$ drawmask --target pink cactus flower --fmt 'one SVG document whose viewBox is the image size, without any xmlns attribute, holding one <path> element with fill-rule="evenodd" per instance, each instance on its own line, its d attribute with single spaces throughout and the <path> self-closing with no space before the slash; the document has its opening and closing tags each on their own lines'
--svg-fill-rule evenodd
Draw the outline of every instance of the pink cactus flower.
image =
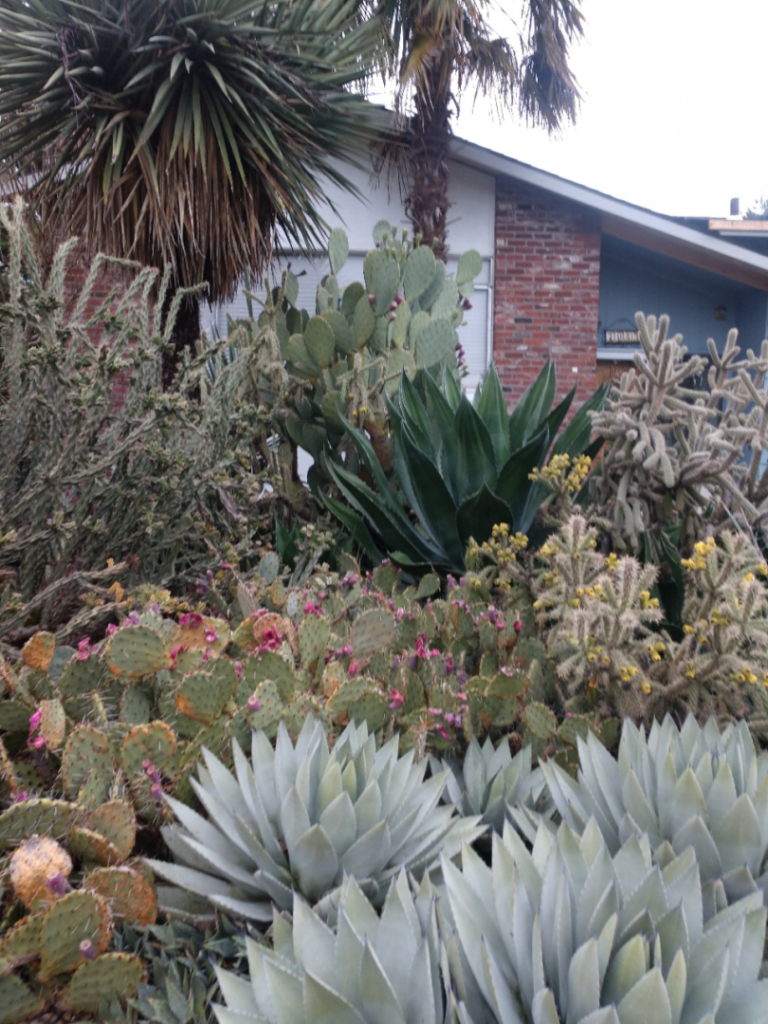
<svg viewBox="0 0 768 1024">
<path fill-rule="evenodd" d="M 456 695 L 456 699 L 461 702 L 466 702 L 467 698 L 466 694 L 462 692 L 458 692 Z"/>
<path fill-rule="evenodd" d="M 218 633 L 211 629 L 210 629 L 205 632 L 204 637 L 206 644 L 214 644 L 218 639 Z"/>
<path fill-rule="evenodd" d="M 341 655 L 351 655 L 353 652 L 353 647 L 348 644 L 344 644 L 341 649 Z"/>
<path fill-rule="evenodd" d="M 87 660 L 91 652 L 91 641 L 88 636 L 79 642 L 78 647 L 77 658 L 82 661 Z"/>
<path fill-rule="evenodd" d="M 314 601 L 309 600 L 304 607 L 304 614 L 305 616 L 310 614 L 320 616 L 321 612 L 319 608 L 312 602 Z"/>
<path fill-rule="evenodd" d="M 29 728 L 30 734 L 39 728 L 42 720 L 42 711 L 38 710 L 31 715 L 29 719 Z"/>
<path fill-rule="evenodd" d="M 523 629 L 523 625 L 520 619 L 516 619 L 513 624 L 513 628 L 516 633 L 518 633 Z"/>
<path fill-rule="evenodd" d="M 348 670 L 348 675 L 351 677 L 357 674 L 361 667 L 360 660 L 354 659 L 350 664 Z"/>
<path fill-rule="evenodd" d="M 30 797 L 28 791 L 19 791 L 14 795 L 12 803 L 19 803 L 25 801 Z"/>
<path fill-rule="evenodd" d="M 234 661 L 233 665 L 236 676 L 238 680 L 242 678 L 243 674 L 243 664 L 239 661 Z"/>
<path fill-rule="evenodd" d="M 398 608 L 396 614 L 396 618 L 398 622 L 402 621 L 403 617 L 404 617 L 405 611 L 403 608 Z"/>
<path fill-rule="evenodd" d="M 443 709 L 439 708 L 429 708 L 427 713 L 431 716 L 436 717 L 443 715 Z"/>
<path fill-rule="evenodd" d="M 389 709 L 395 710 L 402 706 L 405 700 L 404 695 L 394 688 L 391 692 L 392 699 L 389 705 Z"/>
<path fill-rule="evenodd" d="M 436 732 L 445 739 L 447 740 L 451 739 L 447 731 L 444 726 L 438 725 L 436 728 Z"/>
<path fill-rule="evenodd" d="M 45 735 L 40 735 L 31 740 L 29 745 L 34 749 L 39 750 L 45 747 L 47 742 Z"/>
<path fill-rule="evenodd" d="M 179 625 L 183 627 L 187 626 L 194 627 L 199 626 L 202 622 L 202 615 L 196 612 L 190 612 L 182 615 L 179 619 Z"/>
</svg>

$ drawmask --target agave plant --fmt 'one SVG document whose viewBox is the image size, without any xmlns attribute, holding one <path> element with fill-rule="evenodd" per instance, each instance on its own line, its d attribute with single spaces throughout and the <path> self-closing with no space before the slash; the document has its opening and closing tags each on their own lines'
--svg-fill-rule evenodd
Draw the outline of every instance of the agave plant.
<svg viewBox="0 0 768 1024">
<path fill-rule="evenodd" d="M 502 833 L 508 807 L 524 803 L 537 808 L 540 796 L 546 794 L 544 779 L 540 769 L 532 770 L 532 757 L 530 745 L 523 747 L 513 758 L 508 744 L 505 739 L 495 749 L 489 736 L 481 746 L 474 735 L 470 741 L 462 765 L 449 756 L 442 762 L 430 754 L 430 765 L 434 775 L 446 767 L 450 768 L 445 795 L 465 816 L 477 815 L 496 832 Z"/>
<path fill-rule="evenodd" d="M 210 820 L 169 796 L 165 798 L 180 822 L 163 829 L 164 838 L 177 863 L 148 861 L 160 877 L 206 898 L 225 911 L 261 922 L 272 921 L 272 900 L 280 909 L 291 910 L 294 888 L 312 903 L 322 901 L 322 910 L 330 911 L 345 874 L 354 877 L 375 902 L 380 903 L 395 875 L 404 867 L 418 877 L 442 855 L 457 855 L 463 841 L 471 842 L 485 830 L 477 818 L 456 817 L 452 805 L 438 806 L 449 771 L 424 781 L 427 762 L 414 763 L 414 751 L 398 758 L 398 735 L 379 749 L 367 726 L 350 724 L 330 751 L 322 725 L 308 716 L 294 747 L 284 724 L 280 724 L 275 749 L 264 732 L 253 732 L 251 764 L 234 740 L 235 777 L 204 748 L 205 765 L 192 785 Z"/>
<path fill-rule="evenodd" d="M 404 872 L 400 873 L 388 892 L 380 918 L 353 878 L 346 878 L 342 886 L 336 926 L 332 931 L 298 896 L 294 897 L 292 921 L 276 914 L 273 932 L 274 951 L 247 939 L 251 981 L 220 969 L 216 973 L 227 1007 L 213 1006 L 219 1024 L 273 1024 L 330 1021 L 348 1022 L 385 1021 L 395 1024 L 429 1024 L 443 1019 L 443 996 L 439 968 L 439 946 L 434 892 L 427 878 L 413 897 Z"/>
<path fill-rule="evenodd" d="M 458 1016 L 461 1021 L 531 1022 L 535 1024 L 682 1024 L 726 1024 L 766 1021 L 768 979 L 758 981 L 767 914 L 759 894 L 753 892 L 704 923 L 702 892 L 695 852 L 690 847 L 678 857 L 668 848 L 658 852 L 655 864 L 647 837 L 631 837 L 613 858 L 593 818 L 580 837 L 564 822 L 554 835 L 543 823 L 537 831 L 531 854 L 508 822 L 502 838 L 494 834 L 491 868 L 466 846 L 462 854 L 462 871 L 447 861 L 443 867 L 456 941 L 462 955 L 451 960 L 458 996 Z M 468 972 L 483 996 L 468 996 L 463 973 Z"/>
<path fill-rule="evenodd" d="M 689 846 L 695 850 L 703 882 L 705 917 L 709 918 L 725 903 L 755 892 L 768 893 L 768 752 L 757 753 L 747 723 L 729 724 L 721 734 L 713 718 L 702 729 L 691 714 L 680 731 L 670 717 L 653 724 L 648 736 L 628 719 L 624 722 L 617 763 L 592 733 L 578 743 L 580 770 L 576 781 L 551 760 L 541 767 L 558 814 L 572 828 L 581 833 L 591 819 L 597 822 L 613 855 L 632 835 L 646 833 L 652 849 L 680 854 Z M 512 811 L 516 822 L 531 838 L 535 832 L 536 814 L 522 806 Z"/>
<path fill-rule="evenodd" d="M 358 476 L 335 464 L 328 467 L 339 489 L 357 515 L 357 523 L 372 530 L 373 540 L 399 564 L 423 571 L 427 566 L 459 574 L 464 571 L 464 552 L 471 537 L 480 542 L 490 537 L 494 524 L 506 523 L 527 534 L 549 489 L 528 477 L 552 454 L 595 454 L 600 442 L 589 445 L 592 433 L 589 411 L 602 408 L 605 391 L 599 388 L 574 416 L 553 446 L 553 441 L 570 408 L 575 388 L 555 407 L 556 371 L 549 361 L 510 415 L 494 365 L 489 370 L 472 404 L 449 373 L 444 373 L 441 388 L 426 371 L 420 375 L 422 394 L 404 373 L 395 402 L 388 402 L 393 435 L 393 468 L 404 498 L 419 520 L 415 526 L 394 492 L 367 436 L 352 426 L 346 427 L 360 458 L 377 489 L 372 491 Z M 330 501 L 329 508 L 337 515 L 337 505 Z"/>
</svg>

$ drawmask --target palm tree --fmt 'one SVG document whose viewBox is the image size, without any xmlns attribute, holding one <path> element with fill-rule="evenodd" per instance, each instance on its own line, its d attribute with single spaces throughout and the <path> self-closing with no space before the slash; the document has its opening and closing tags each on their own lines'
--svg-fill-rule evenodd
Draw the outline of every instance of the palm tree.
<svg viewBox="0 0 768 1024">
<path fill-rule="evenodd" d="M 376 135 L 375 114 L 349 86 L 366 79 L 380 50 L 382 27 L 379 17 L 361 22 L 356 0 L 4 0 L 0 6 L 0 174 L 6 191 L 22 192 L 54 217 L 57 230 L 80 236 L 90 254 L 100 251 L 169 269 L 173 291 L 206 282 L 205 296 L 214 302 L 231 297 L 245 271 L 258 278 L 268 266 L 277 234 L 301 247 L 316 246 L 324 228 L 318 209 L 323 177 L 353 189 L 330 158 L 353 159 Z M 176 332 L 177 350 L 198 336 L 198 302 L 193 300 Z"/>
<path fill-rule="evenodd" d="M 398 105 L 402 103 L 407 90 L 413 89 L 414 111 L 410 124 L 408 156 L 409 168 L 406 206 L 415 228 L 426 244 L 434 244 L 438 255 L 446 254 L 448 199 L 448 157 L 452 116 L 457 113 L 463 88 L 472 81 L 480 94 L 492 93 L 500 112 L 513 109 L 515 102 L 527 120 L 555 131 L 565 120 L 574 120 L 580 97 L 577 84 L 568 66 L 569 43 L 583 32 L 579 0 L 521 0 L 526 27 L 517 40 L 496 36 L 486 16 L 493 8 L 492 0 L 381 0 L 363 6 L 381 12 L 388 26 L 390 46 L 384 65 L 385 75 L 396 74 L 399 82 Z"/>
</svg>

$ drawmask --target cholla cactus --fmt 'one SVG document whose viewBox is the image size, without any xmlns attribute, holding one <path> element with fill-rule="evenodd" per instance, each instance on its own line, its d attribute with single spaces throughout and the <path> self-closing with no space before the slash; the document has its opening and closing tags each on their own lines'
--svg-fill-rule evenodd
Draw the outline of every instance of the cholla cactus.
<svg viewBox="0 0 768 1024">
<path fill-rule="evenodd" d="M 472 841 L 485 831 L 478 818 L 455 818 L 453 805 L 437 806 L 449 775 L 447 771 L 424 782 L 427 760 L 414 764 L 413 751 L 398 759 L 398 736 L 379 749 L 366 726 L 349 725 L 330 751 L 322 725 L 310 717 L 306 720 L 294 747 L 282 722 L 274 749 L 263 732 L 254 732 L 251 764 L 234 742 L 235 777 L 207 751 L 193 788 L 209 815 L 208 821 L 174 798 L 165 797 L 181 823 L 162 830 L 167 843 L 179 863 L 148 861 L 155 873 L 177 885 L 207 897 L 224 910 L 259 921 L 272 920 L 272 901 L 286 911 L 292 906 L 294 887 L 312 902 L 322 901 L 325 912 L 334 910 L 335 892 L 346 874 L 355 877 L 376 902 L 382 901 L 393 878 L 404 867 L 418 876 L 437 862 L 439 855 L 455 855 L 464 841 Z"/>
<path fill-rule="evenodd" d="M 443 992 L 440 973 L 440 945 L 435 907 L 435 894 L 426 879 L 413 897 L 404 872 L 400 873 L 388 893 L 380 918 L 352 877 L 343 882 L 335 931 L 322 922 L 300 897 L 294 896 L 292 922 L 279 914 L 275 920 L 272 951 L 247 938 L 251 983 L 227 971 L 216 970 L 227 1007 L 213 1006 L 219 1023 L 270 1024 L 333 1021 L 386 1021 L 392 1024 L 432 1024 L 443 1019 Z"/>
<path fill-rule="evenodd" d="M 610 444 L 593 479 L 592 495 L 610 518 L 615 545 L 640 554 L 649 535 L 660 535 L 666 527 L 680 524 L 682 548 L 689 550 L 702 531 L 703 520 L 715 524 L 732 521 L 734 515 L 744 523 L 763 524 L 768 510 L 768 475 L 763 464 L 763 454 L 768 448 L 768 341 L 764 342 L 759 356 L 750 351 L 740 360 L 736 330 L 730 331 L 722 356 L 711 339 L 708 343 L 711 365 L 706 393 L 684 387 L 685 381 L 702 372 L 707 363 L 696 355 L 687 360 L 681 336 L 667 337 L 669 317 L 646 318 L 639 312 L 636 317 L 643 351 L 635 355 L 635 369 L 623 375 L 618 388 L 593 420 L 594 429 Z"/>
<path fill-rule="evenodd" d="M 598 709 L 637 719 L 683 708 L 699 713 L 750 718 L 750 726 L 757 735 L 768 732 L 768 598 L 761 577 L 768 575 L 768 566 L 747 535 L 725 530 L 694 545 L 692 557 L 681 562 L 686 573 L 682 636 L 677 640 L 663 625 L 659 600 L 653 594 L 658 571 L 655 566 L 642 566 L 633 556 L 601 555 L 596 549 L 597 531 L 582 516 L 574 515 L 539 548 L 537 568 L 532 573 L 513 561 L 504 566 L 515 586 L 509 590 L 509 601 L 531 599 L 541 635 L 565 688 L 564 698 L 572 712 Z"/>
<path fill-rule="evenodd" d="M 593 818 L 579 837 L 565 822 L 554 835 L 542 824 L 530 854 L 508 822 L 503 838 L 494 834 L 492 867 L 488 867 L 470 848 L 464 847 L 461 871 L 449 862 L 443 865 L 449 906 L 456 932 L 447 942 L 457 941 L 466 964 L 462 970 L 459 955 L 450 960 L 460 1002 L 460 1021 L 531 1021 L 535 1024 L 633 1024 L 637 1022 L 705 1022 L 764 1021 L 768 995 L 768 980 L 758 981 L 766 918 L 760 893 L 751 893 L 703 924 L 703 902 L 696 855 L 690 848 L 677 857 L 669 849 L 654 863 L 647 837 L 631 837 L 613 858 Z M 466 985 L 467 972 L 483 995 L 474 995 Z"/>
<path fill-rule="evenodd" d="M 690 715 L 680 731 L 668 715 L 662 724 L 654 722 L 646 741 L 645 730 L 625 720 L 616 762 L 592 733 L 578 742 L 579 772 L 576 782 L 551 760 L 540 766 L 560 819 L 581 834 L 592 820 L 597 823 L 613 856 L 633 836 L 645 833 L 657 859 L 664 860 L 693 846 L 702 878 L 705 919 L 711 918 L 725 902 L 762 889 L 763 899 L 768 898 L 768 753 L 757 753 L 747 724 L 728 725 L 721 735 L 713 718 L 702 729 Z M 515 820 L 533 842 L 541 817 L 523 806 L 512 811 Z"/>
</svg>

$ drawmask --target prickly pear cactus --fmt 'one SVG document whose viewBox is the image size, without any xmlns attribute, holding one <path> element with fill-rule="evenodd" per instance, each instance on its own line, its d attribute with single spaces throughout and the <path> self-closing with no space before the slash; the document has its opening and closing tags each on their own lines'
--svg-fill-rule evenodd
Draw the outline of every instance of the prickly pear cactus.
<svg viewBox="0 0 768 1024">
<path fill-rule="evenodd" d="M 382 221 L 374 229 L 375 248 L 364 259 L 364 281 L 342 286 L 339 281 L 349 244 L 344 232 L 336 228 L 329 239 L 329 254 L 332 271 L 318 286 L 315 316 L 296 309 L 288 299 L 298 288 L 287 288 L 280 323 L 282 330 L 281 347 L 289 379 L 294 408 L 283 417 L 281 426 L 291 446 L 304 448 L 314 457 L 316 474 L 323 475 L 323 457 L 340 461 L 346 421 L 361 425 L 380 438 L 385 459 L 386 395 L 394 395 L 403 372 L 412 378 L 421 367 L 458 374 L 457 357 L 458 333 L 483 261 L 474 250 L 461 256 L 456 281 L 447 276 L 445 263 L 436 259 L 431 249 Z M 229 340 L 236 347 L 241 337 L 236 328 Z"/>
</svg>

